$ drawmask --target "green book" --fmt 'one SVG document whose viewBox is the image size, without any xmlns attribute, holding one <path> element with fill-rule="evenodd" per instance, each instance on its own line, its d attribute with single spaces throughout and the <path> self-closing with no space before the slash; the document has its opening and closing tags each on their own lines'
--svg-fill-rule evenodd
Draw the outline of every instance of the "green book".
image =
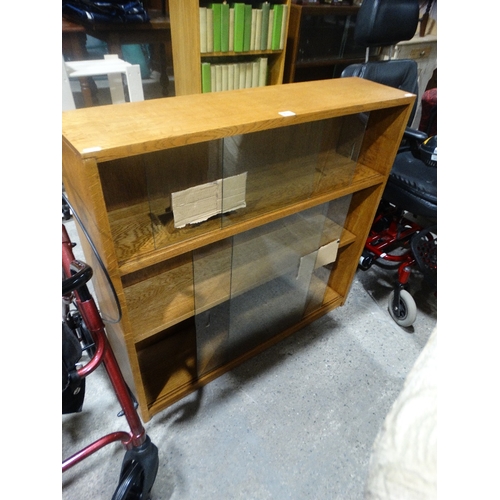
<svg viewBox="0 0 500 500">
<path fill-rule="evenodd" d="M 265 2 L 260 5 L 260 7 L 262 10 L 262 18 L 261 37 L 261 41 L 260 50 L 267 50 L 267 45 L 269 26 L 269 22 L 270 2 Z"/>
<path fill-rule="evenodd" d="M 234 52 L 242 52 L 244 44 L 244 27 L 245 7 L 245 3 L 235 3 L 234 6 Z"/>
<path fill-rule="evenodd" d="M 221 52 L 229 52 L 229 5 L 224 1 L 221 5 Z"/>
<path fill-rule="evenodd" d="M 221 3 L 210 3 L 209 6 L 213 13 L 213 52 L 221 52 Z"/>
<path fill-rule="evenodd" d="M 252 4 L 245 4 L 244 30 L 244 36 L 243 51 L 246 52 L 250 50 L 251 42 L 252 28 L 251 30 L 252 24 Z"/>
<path fill-rule="evenodd" d="M 202 83 L 202 93 L 212 92 L 211 91 L 211 67 L 210 63 L 206 62 L 203 62 L 202 65 L 201 69 Z"/>
<path fill-rule="evenodd" d="M 283 4 L 276 4 L 273 6 L 274 14 L 273 24 L 272 31 L 272 35 L 271 50 L 279 50 L 280 48 L 281 34 L 283 18 Z"/>
</svg>

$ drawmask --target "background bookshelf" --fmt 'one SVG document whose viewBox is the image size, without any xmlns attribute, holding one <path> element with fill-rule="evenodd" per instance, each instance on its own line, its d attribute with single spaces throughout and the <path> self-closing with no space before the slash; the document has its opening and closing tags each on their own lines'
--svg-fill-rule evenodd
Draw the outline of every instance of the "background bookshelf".
<svg viewBox="0 0 500 500">
<path fill-rule="evenodd" d="M 340 77 L 341 73 L 346 66 L 364 61 L 365 55 L 364 47 L 357 45 L 354 40 L 354 31 L 358 12 L 360 7 L 356 5 L 347 5 L 339 2 L 331 5 L 325 4 L 292 4 L 290 10 L 283 83 L 287 83 Z M 370 58 L 377 58 L 379 48 L 370 48 Z"/>
<path fill-rule="evenodd" d="M 283 79 L 288 23 L 290 8 L 290 0 L 232 2 L 208 2 L 197 0 L 169 0 L 169 8 L 176 96 L 212 91 L 218 91 L 267 85 L 282 84 Z"/>
</svg>

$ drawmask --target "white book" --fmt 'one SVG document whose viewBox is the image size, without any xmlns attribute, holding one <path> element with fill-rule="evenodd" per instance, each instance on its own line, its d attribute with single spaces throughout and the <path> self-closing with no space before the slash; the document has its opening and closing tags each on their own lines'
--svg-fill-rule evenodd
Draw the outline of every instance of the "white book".
<svg viewBox="0 0 500 500">
<path fill-rule="evenodd" d="M 200 52 L 203 53 L 207 52 L 207 7 L 199 7 L 199 14 L 200 36 Z"/>
<path fill-rule="evenodd" d="M 246 76 L 246 64 L 244 63 L 240 63 L 239 65 L 240 69 L 239 80 L 239 87 L 240 89 L 244 89 L 245 88 Z"/>
<path fill-rule="evenodd" d="M 251 32 L 250 45 L 250 49 L 251 51 L 256 50 L 255 38 L 256 26 L 256 9 L 252 9 L 251 14 L 252 15 L 251 20 Z"/>
<path fill-rule="evenodd" d="M 228 64 L 222 64 L 221 66 L 222 70 L 221 77 L 222 77 L 221 84 L 221 90 L 223 91 L 227 91 L 228 89 Z"/>
<path fill-rule="evenodd" d="M 228 90 L 232 90 L 235 88 L 234 85 L 234 84 L 235 64 L 229 64 L 228 67 Z"/>
<path fill-rule="evenodd" d="M 211 92 L 215 92 L 216 90 L 216 84 L 215 86 L 216 78 L 216 69 L 214 64 L 211 64 L 210 68 L 211 82 Z"/>
<path fill-rule="evenodd" d="M 255 50 L 261 50 L 261 44 L 262 22 L 262 9 L 254 9 L 256 10 L 256 14 L 255 35 Z"/>
<path fill-rule="evenodd" d="M 213 52 L 214 47 L 213 36 L 213 11 L 211 8 L 207 8 L 206 24 L 207 38 L 207 52 Z"/>
<path fill-rule="evenodd" d="M 256 60 L 251 63 L 252 75 L 252 80 L 251 87 L 258 87 L 259 85 L 259 62 L 260 61 Z"/>
<path fill-rule="evenodd" d="M 267 74 L 268 58 L 266 57 L 261 57 L 263 58 L 259 58 L 259 79 L 258 86 L 265 86 L 267 83 Z"/>
<path fill-rule="evenodd" d="M 242 88 L 240 82 L 240 75 L 241 71 L 240 70 L 241 66 L 240 63 L 235 63 L 234 72 L 234 89 L 238 89 Z"/>
<path fill-rule="evenodd" d="M 251 88 L 252 86 L 252 64 L 253 63 L 249 62 L 248 63 L 244 63 L 245 69 L 245 83 L 244 88 Z"/>
<path fill-rule="evenodd" d="M 222 65 L 220 64 L 216 64 L 215 67 L 215 91 L 218 92 L 222 91 Z"/>
</svg>

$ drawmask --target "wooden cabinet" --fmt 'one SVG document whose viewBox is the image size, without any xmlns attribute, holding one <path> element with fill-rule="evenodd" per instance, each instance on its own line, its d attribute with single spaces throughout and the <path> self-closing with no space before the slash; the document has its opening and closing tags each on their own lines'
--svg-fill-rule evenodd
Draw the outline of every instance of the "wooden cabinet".
<svg viewBox="0 0 500 500">
<path fill-rule="evenodd" d="M 413 95 L 357 78 L 345 78 L 215 93 L 189 95 L 119 105 L 80 109 L 63 113 L 63 180 L 69 199 L 74 206 L 110 276 L 121 305 L 121 316 L 94 253 L 80 230 L 85 258 L 95 271 L 95 289 L 110 341 L 122 370 L 139 403 L 144 420 L 257 353 L 345 302 L 357 264 L 414 100 Z"/>
<path fill-rule="evenodd" d="M 175 88 L 175 95 L 182 95 L 202 93 L 202 79 L 201 64 L 205 61 L 213 63 L 218 62 L 222 64 L 226 64 L 232 61 L 252 61 L 259 57 L 267 57 L 267 85 L 281 84 L 283 80 L 286 40 L 281 50 L 255 50 L 243 52 L 200 52 L 200 6 L 208 6 L 210 2 L 199 0 L 169 0 L 169 11 L 171 30 Z M 283 4 L 288 7 L 285 25 L 285 33 L 287 28 L 290 4 L 290 0 L 271 0 L 270 5 Z M 258 7 L 258 2 L 239 2 Z"/>
<path fill-rule="evenodd" d="M 354 43 L 354 29 L 359 6 L 345 5 L 333 5 L 315 4 L 305 5 L 291 4 L 284 75 L 283 82 L 287 83 L 339 77 L 342 71 L 347 65 L 364 61 L 365 55 L 365 49 Z M 379 49 L 370 49 L 373 57 Z"/>
</svg>

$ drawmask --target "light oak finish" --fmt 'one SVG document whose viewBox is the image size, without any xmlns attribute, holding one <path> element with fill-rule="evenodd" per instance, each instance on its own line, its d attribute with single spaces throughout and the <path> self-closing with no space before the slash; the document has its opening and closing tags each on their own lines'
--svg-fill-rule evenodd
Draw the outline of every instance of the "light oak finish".
<svg viewBox="0 0 500 500">
<path fill-rule="evenodd" d="M 345 302 L 367 234 L 380 199 L 415 96 L 362 79 L 349 78 L 271 86 L 220 93 L 198 94 L 63 112 L 63 180 L 69 199 L 85 226 L 111 278 L 122 306 L 120 322 L 106 321 L 108 336 L 126 378 L 138 401 L 145 422 L 157 412 Z M 301 321 L 206 373 L 203 359 L 197 359 L 195 315 L 247 292 L 290 270 L 289 251 L 308 257 L 312 245 L 323 245 L 340 238 L 337 260 L 312 275 L 309 294 Z M 291 155 L 290 161 L 273 160 L 273 147 L 259 149 L 259 160 L 243 165 L 248 166 L 247 207 L 179 230 L 172 227 L 168 193 L 207 182 L 203 159 L 224 139 L 257 137 L 282 137 L 303 145 Z M 361 113 L 367 120 L 364 134 L 352 133 L 360 147 L 357 164 L 347 160 L 323 142 L 316 156 L 309 153 L 308 145 L 320 127 L 336 138 L 339 119 L 351 131 Z M 305 211 L 345 200 L 348 210 L 341 224 L 327 217 L 320 241 L 314 244 L 314 232 L 300 221 Z M 117 319 L 117 309 L 94 254 L 80 230 L 80 237 L 87 261 L 96 271 L 96 294 L 105 319 Z M 268 255 L 252 239 L 255 231 L 266 232 L 269 224 L 278 224 L 273 236 L 282 246 L 272 254 L 274 266 L 269 265 Z M 238 268 L 228 264 L 227 258 L 233 250 L 243 257 Z M 300 231 L 300 240 L 293 239 L 296 224 Z M 294 112 L 289 117 L 278 114 L 285 110 Z M 298 159 L 296 154 L 302 147 L 305 153 Z"/>
<path fill-rule="evenodd" d="M 284 48 L 278 51 L 274 50 L 244 52 L 234 53 L 236 52 L 200 53 L 199 0 L 169 0 L 169 14 L 171 27 L 172 49 L 175 84 L 175 92 L 176 96 L 201 93 L 201 64 L 203 60 L 218 58 L 227 62 L 234 57 L 250 56 L 254 57 L 263 56 L 268 56 L 269 85 L 282 84 L 286 47 L 286 36 Z M 282 3 L 290 6 L 292 0 L 276 0 L 271 3 Z M 288 18 L 285 26 L 288 27 Z"/>
</svg>

